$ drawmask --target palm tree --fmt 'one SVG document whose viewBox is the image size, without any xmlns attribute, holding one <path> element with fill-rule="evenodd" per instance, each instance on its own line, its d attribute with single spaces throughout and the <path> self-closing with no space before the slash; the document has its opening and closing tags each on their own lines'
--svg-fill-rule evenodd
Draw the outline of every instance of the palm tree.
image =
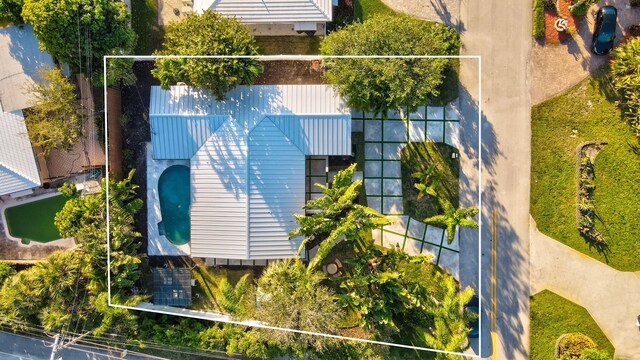
<svg viewBox="0 0 640 360">
<path fill-rule="evenodd" d="M 444 214 L 437 215 L 424 219 L 424 222 L 428 224 L 444 228 L 447 230 L 447 239 L 449 244 L 453 242 L 456 230 L 458 226 L 463 226 L 471 228 L 478 228 L 478 223 L 470 218 L 477 215 L 479 211 L 476 207 L 471 206 L 466 208 L 460 207 L 456 209 L 448 200 L 443 199 L 439 199 L 439 202 L 444 211 Z"/>
<path fill-rule="evenodd" d="M 218 285 L 218 290 L 215 294 L 215 298 L 222 311 L 229 314 L 235 314 L 238 308 L 249 288 L 250 283 L 249 278 L 250 274 L 245 274 L 234 286 L 230 284 L 226 277 L 221 280 Z"/>
<path fill-rule="evenodd" d="M 288 235 L 292 237 L 305 236 L 298 250 L 298 256 L 302 252 L 307 243 L 315 237 L 321 236 L 326 237 L 319 246 L 316 256 L 310 262 L 308 268 L 313 270 L 319 266 L 335 244 L 341 238 L 358 243 L 364 248 L 362 242 L 364 238 L 363 233 L 391 223 L 391 220 L 371 208 L 355 203 L 358 193 L 357 189 L 363 182 L 359 179 L 354 181 L 355 163 L 344 170 L 340 171 L 336 174 L 330 187 L 319 184 L 315 184 L 323 190 L 323 196 L 319 198 L 308 201 L 304 208 L 318 210 L 312 215 L 308 216 L 296 214 L 295 217 L 299 227 Z"/>
</svg>

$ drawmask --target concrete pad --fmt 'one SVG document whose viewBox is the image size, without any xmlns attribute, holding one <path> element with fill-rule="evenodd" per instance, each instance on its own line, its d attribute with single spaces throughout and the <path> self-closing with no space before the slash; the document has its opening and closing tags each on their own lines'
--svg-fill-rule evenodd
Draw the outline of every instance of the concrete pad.
<svg viewBox="0 0 640 360">
<path fill-rule="evenodd" d="M 462 151 L 463 147 L 460 138 L 460 122 L 445 122 L 445 143 L 446 143 Z"/>
<path fill-rule="evenodd" d="M 386 196 L 393 195 L 398 196 L 402 196 L 402 180 L 400 179 L 383 179 L 383 195 Z"/>
<path fill-rule="evenodd" d="M 409 121 L 409 141 L 414 142 L 422 142 L 426 141 L 425 121 L 415 120 L 417 121 Z"/>
<path fill-rule="evenodd" d="M 438 265 L 443 268 L 447 270 L 453 277 L 459 280 L 459 254 L 455 252 L 442 248 L 439 257 Z"/>
<path fill-rule="evenodd" d="M 369 195 L 381 195 L 382 193 L 382 184 L 380 179 L 365 179 L 364 181 L 366 194 Z"/>
<path fill-rule="evenodd" d="M 424 236 L 425 236 L 426 224 L 421 221 L 411 218 L 410 217 L 408 230 L 407 235 L 417 239 L 423 240 Z"/>
<path fill-rule="evenodd" d="M 389 160 L 400 160 L 401 156 L 401 152 L 402 148 L 407 144 L 399 143 L 384 143 L 383 146 L 383 158 Z"/>
<path fill-rule="evenodd" d="M 367 177 L 381 177 L 382 175 L 382 162 L 380 161 L 374 161 L 366 160 L 365 163 L 364 170 L 366 178 Z"/>
<path fill-rule="evenodd" d="M 364 127 L 363 120 L 352 120 L 352 132 L 363 132 Z"/>
<path fill-rule="evenodd" d="M 402 236 L 387 232 L 383 231 L 382 234 L 382 242 L 383 246 L 388 247 L 388 248 L 397 245 L 401 248 L 402 248 L 404 241 L 404 236 Z"/>
<path fill-rule="evenodd" d="M 404 250 L 407 254 L 412 255 L 416 255 L 420 254 L 421 249 L 422 245 L 422 242 L 408 238 L 406 238 L 403 251 Z"/>
<path fill-rule="evenodd" d="M 444 142 L 444 136 L 443 132 L 444 132 L 443 122 L 439 122 L 435 121 L 437 122 L 427 122 L 427 139 L 431 141 L 438 142 Z"/>
<path fill-rule="evenodd" d="M 444 233 L 444 229 L 439 228 L 435 226 L 427 225 L 426 235 L 425 236 L 424 241 L 427 241 L 431 243 L 437 244 L 441 244 L 442 240 L 442 237 Z"/>
<path fill-rule="evenodd" d="M 378 196 L 367 196 L 367 203 L 368 207 L 369 207 L 377 211 L 377 212 L 382 213 L 382 198 Z"/>
<path fill-rule="evenodd" d="M 421 253 L 426 255 L 427 254 L 432 256 L 431 260 L 429 261 L 436 264 L 437 260 L 440 248 L 437 246 L 431 244 L 425 243 L 423 243 L 422 251 Z"/>
<path fill-rule="evenodd" d="M 382 129 L 382 120 L 366 120 L 364 124 L 364 135 L 365 141 L 381 141 Z"/>
<path fill-rule="evenodd" d="M 443 120 L 444 118 L 444 107 L 440 106 L 428 106 L 427 109 L 426 116 L 427 114 L 427 119 L 432 120 Z"/>
<path fill-rule="evenodd" d="M 382 144 L 380 143 L 366 143 L 365 146 L 365 159 L 369 160 L 370 159 L 375 159 L 373 160 L 381 159 L 382 157 Z"/>
<path fill-rule="evenodd" d="M 394 221 L 390 224 L 384 227 L 384 230 L 392 231 L 401 234 L 405 234 L 406 232 L 409 220 L 409 216 L 390 216 L 388 217 Z"/>
<path fill-rule="evenodd" d="M 382 171 L 383 171 L 383 176 L 386 178 L 396 178 L 401 179 L 402 175 L 401 170 L 401 162 L 399 161 L 385 161 L 384 164 Z"/>
<path fill-rule="evenodd" d="M 400 120 L 385 120 L 383 123 L 383 127 L 384 133 L 383 140 L 386 141 L 404 141 L 404 142 L 408 141 L 407 128 L 405 122 Z"/>
<path fill-rule="evenodd" d="M 460 120 L 461 116 L 459 111 L 455 106 L 454 104 L 450 103 L 445 106 L 445 119 L 448 120 Z"/>
<path fill-rule="evenodd" d="M 402 197 L 384 197 L 383 200 L 382 213 L 391 215 L 394 214 L 399 214 L 397 215 L 403 214 L 403 201 Z"/>
</svg>

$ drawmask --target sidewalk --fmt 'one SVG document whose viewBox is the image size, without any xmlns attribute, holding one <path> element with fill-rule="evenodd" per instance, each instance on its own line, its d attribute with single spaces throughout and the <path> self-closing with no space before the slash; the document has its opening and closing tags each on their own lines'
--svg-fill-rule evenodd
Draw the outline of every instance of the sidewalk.
<svg viewBox="0 0 640 360">
<path fill-rule="evenodd" d="M 533 219 L 531 219 L 531 295 L 546 289 L 550 290 L 586 308 L 612 343 L 616 349 L 615 357 L 626 360 L 638 359 L 640 352 L 640 332 L 636 324 L 636 318 L 640 313 L 640 273 L 620 272 L 588 256 L 578 252 L 539 232 Z"/>
</svg>

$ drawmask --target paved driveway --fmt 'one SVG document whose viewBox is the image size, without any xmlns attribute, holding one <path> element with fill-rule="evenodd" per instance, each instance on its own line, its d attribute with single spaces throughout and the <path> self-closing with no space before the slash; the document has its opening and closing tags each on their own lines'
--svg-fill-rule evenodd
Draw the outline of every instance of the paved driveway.
<svg viewBox="0 0 640 360">
<path fill-rule="evenodd" d="M 626 360 L 638 359 L 640 352 L 640 333 L 636 323 L 636 318 L 640 312 L 640 273 L 620 272 L 539 232 L 531 218 L 531 280 L 532 294 L 548 289 L 586 308 L 617 350 L 614 357 Z"/>
<path fill-rule="evenodd" d="M 593 31 L 595 14 L 600 7 L 606 4 L 616 6 L 618 10 L 617 44 L 623 39 L 624 31 L 630 25 L 640 23 L 640 8 L 629 8 L 629 0 L 608 0 L 598 3 L 590 8 L 586 17 L 582 19 L 575 36 L 564 44 L 543 46 L 538 43 L 534 43 L 532 53 L 532 104 L 537 104 L 575 85 L 608 60 L 608 56 L 594 56 L 589 49 L 591 42 L 591 35 Z"/>
</svg>

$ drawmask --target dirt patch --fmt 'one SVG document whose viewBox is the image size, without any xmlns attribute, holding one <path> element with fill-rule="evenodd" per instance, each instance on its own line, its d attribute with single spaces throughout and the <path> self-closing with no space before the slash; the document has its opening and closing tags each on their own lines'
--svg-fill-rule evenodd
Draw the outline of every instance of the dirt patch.
<svg viewBox="0 0 640 360">
<path fill-rule="evenodd" d="M 323 72 L 320 64 L 316 61 L 294 60 L 274 60 L 272 61 L 261 61 L 264 67 L 264 71 L 256 80 L 255 85 L 278 84 L 323 84 L 322 74 Z"/>
</svg>

